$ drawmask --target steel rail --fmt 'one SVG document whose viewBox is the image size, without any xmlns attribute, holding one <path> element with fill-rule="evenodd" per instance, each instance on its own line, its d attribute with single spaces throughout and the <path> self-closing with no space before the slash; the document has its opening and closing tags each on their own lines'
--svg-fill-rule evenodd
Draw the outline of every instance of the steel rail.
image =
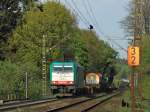
<svg viewBox="0 0 150 112">
<path fill-rule="evenodd" d="M 61 107 L 61 106 L 57 108 L 52 108 L 45 112 L 54 112 L 63 110 L 77 105 L 80 104 L 85 103 L 83 102 L 88 102 L 88 101 L 102 97 L 106 96 L 106 94 L 101 94 L 101 95 L 91 98 L 81 99 L 81 100 L 71 104 Z"/>
<path fill-rule="evenodd" d="M 49 99 L 36 100 L 32 100 L 21 102 L 12 103 L 8 104 L 4 104 L 0 106 L 0 112 L 3 111 L 11 110 L 12 109 L 21 108 L 25 107 L 30 106 L 41 104 L 51 102 L 59 100 L 60 99 L 52 98 L 47 98 Z"/>
<path fill-rule="evenodd" d="M 75 108 L 73 107 L 78 106 L 80 107 L 81 104 L 87 103 L 93 100 L 100 99 L 101 97 L 101 100 L 100 100 L 95 103 L 91 105 L 93 106 L 89 106 L 81 111 L 79 112 L 85 112 L 91 109 L 104 102 L 119 94 L 121 93 L 119 92 L 115 93 L 114 93 L 110 95 L 106 95 L 105 93 L 105 95 L 97 96 L 93 98 L 91 98 L 84 100 L 76 102 L 72 104 L 61 107 L 56 108 L 48 110 L 47 112 L 66 112 L 64 110 L 68 109 L 66 110 L 70 109 L 70 112 L 71 112 L 71 108 Z"/>
<path fill-rule="evenodd" d="M 120 94 L 121 93 L 117 93 L 115 94 L 114 94 L 110 96 L 106 97 L 106 98 L 94 104 L 83 110 L 80 112 L 87 112 L 94 108 L 95 108 L 101 104 L 116 96 Z"/>
</svg>

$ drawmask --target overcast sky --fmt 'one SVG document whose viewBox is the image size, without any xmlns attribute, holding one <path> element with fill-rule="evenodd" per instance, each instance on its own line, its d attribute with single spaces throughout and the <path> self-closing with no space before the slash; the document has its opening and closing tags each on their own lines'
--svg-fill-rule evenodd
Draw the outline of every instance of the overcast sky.
<svg viewBox="0 0 150 112">
<path fill-rule="evenodd" d="M 81 15 L 79 12 L 80 11 L 82 13 L 82 17 L 86 18 L 86 21 L 87 19 L 90 25 L 91 23 L 94 27 L 94 29 L 101 39 L 105 40 L 119 52 L 120 57 L 127 58 L 127 53 L 122 50 L 111 41 L 107 39 L 107 35 L 108 37 L 113 39 L 116 38 L 125 38 L 125 34 L 123 30 L 122 30 L 119 22 L 125 17 L 128 13 L 126 9 L 130 0 L 60 0 L 60 2 L 61 2 L 74 12 L 76 12 Z M 82 20 L 81 21 L 81 17 L 78 16 L 79 27 L 87 29 L 88 25 L 89 24 Z M 128 43 L 128 41 L 126 40 L 112 40 L 115 41 L 124 48 L 127 49 Z M 94 15 L 93 19 L 88 15 L 91 15 L 92 17 L 92 12 L 94 13 Z M 95 24 L 95 18 L 97 22 L 96 26 Z M 90 5 L 91 6 L 90 7 L 88 6 L 88 1 Z M 78 11 L 77 9 L 78 8 L 80 10 Z M 93 10 L 92 11 L 91 13 L 91 8 Z M 78 7 L 76 8 L 76 5 Z M 75 9 L 75 11 L 72 10 Z M 89 11 L 86 10 L 88 9 Z M 88 8 L 86 8 L 87 6 Z M 66 1 L 68 2 L 65 2 Z M 97 25 L 98 24 L 100 25 Z"/>
</svg>

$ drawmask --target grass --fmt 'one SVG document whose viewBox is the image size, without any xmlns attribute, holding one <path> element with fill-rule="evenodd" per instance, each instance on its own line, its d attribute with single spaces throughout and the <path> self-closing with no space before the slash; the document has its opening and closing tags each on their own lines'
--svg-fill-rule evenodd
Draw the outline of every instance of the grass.
<svg viewBox="0 0 150 112">
<path fill-rule="evenodd" d="M 150 76 L 146 75 L 145 75 L 142 82 L 143 91 L 143 95 L 145 99 L 149 99 L 150 101 Z"/>
<path fill-rule="evenodd" d="M 145 100 L 144 100 L 141 102 L 138 103 L 143 106 L 144 110 L 144 112 L 150 112 L 150 76 L 149 75 L 145 75 L 144 77 L 143 75 L 142 82 L 142 91 L 144 99 L 147 99 Z M 131 104 L 130 101 L 131 103 L 130 90 L 129 88 L 124 94 L 122 98 L 129 102 L 131 106 Z M 129 112 L 129 110 L 124 108 L 123 109 L 122 107 L 120 112 Z"/>
<path fill-rule="evenodd" d="M 121 96 L 114 98 L 113 97 L 113 101 L 112 99 L 111 102 L 105 104 L 90 112 L 131 112 L 131 100 L 130 91 L 130 87 L 129 89 L 125 91 L 126 92 L 121 95 Z M 143 75 L 142 81 L 142 85 L 143 95 L 145 99 L 146 99 L 148 100 L 144 100 L 141 104 L 140 102 L 139 105 L 142 105 L 144 109 L 144 112 L 150 112 L 150 76 L 146 75 L 144 77 Z M 121 100 L 123 99 L 127 102 L 128 102 L 130 106 L 129 108 L 125 107 L 122 107 L 121 104 Z M 118 82 L 118 81 L 116 81 L 115 83 L 117 86 Z"/>
</svg>

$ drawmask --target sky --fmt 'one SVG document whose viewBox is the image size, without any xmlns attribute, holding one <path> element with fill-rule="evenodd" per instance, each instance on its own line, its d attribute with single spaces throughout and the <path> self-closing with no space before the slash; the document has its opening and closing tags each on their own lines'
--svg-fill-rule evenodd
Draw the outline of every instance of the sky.
<svg viewBox="0 0 150 112">
<path fill-rule="evenodd" d="M 126 8 L 127 8 L 130 0 L 57 0 L 64 4 L 74 13 L 76 13 L 80 29 L 81 28 L 88 29 L 88 25 L 93 25 L 94 29 L 99 37 L 99 38 L 104 40 L 108 42 L 113 48 L 119 52 L 119 56 L 122 58 L 127 58 L 127 52 L 123 50 L 118 47 L 118 44 L 123 48 L 127 49 L 128 45 L 128 41 L 126 40 L 118 40 L 122 38 L 128 38 L 124 36 L 126 35 L 119 22 L 125 17 L 127 16 L 128 12 Z M 88 4 L 88 2 L 90 4 L 90 8 Z M 80 17 L 78 16 L 79 14 L 80 16 Z M 93 11 L 93 16 L 92 14 Z M 114 40 L 109 40 L 112 39 Z M 117 46 L 116 44 L 117 42 Z M 84 19 L 81 19 L 82 18 Z"/>
</svg>

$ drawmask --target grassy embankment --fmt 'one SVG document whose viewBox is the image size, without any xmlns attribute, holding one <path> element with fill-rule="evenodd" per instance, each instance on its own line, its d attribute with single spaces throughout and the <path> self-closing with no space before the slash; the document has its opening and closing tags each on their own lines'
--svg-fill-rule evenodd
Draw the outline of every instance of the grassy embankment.
<svg viewBox="0 0 150 112">
<path fill-rule="evenodd" d="M 143 75 L 142 82 L 142 90 L 145 101 L 144 99 L 141 104 L 141 101 L 139 104 L 140 104 L 144 107 L 144 112 L 150 112 L 150 76 L 149 75 L 145 75 L 144 77 Z M 122 98 L 123 98 L 130 103 L 131 106 L 131 103 L 130 90 L 127 90 L 124 94 Z M 120 112 L 129 112 L 130 110 L 130 108 L 121 108 Z"/>
</svg>

